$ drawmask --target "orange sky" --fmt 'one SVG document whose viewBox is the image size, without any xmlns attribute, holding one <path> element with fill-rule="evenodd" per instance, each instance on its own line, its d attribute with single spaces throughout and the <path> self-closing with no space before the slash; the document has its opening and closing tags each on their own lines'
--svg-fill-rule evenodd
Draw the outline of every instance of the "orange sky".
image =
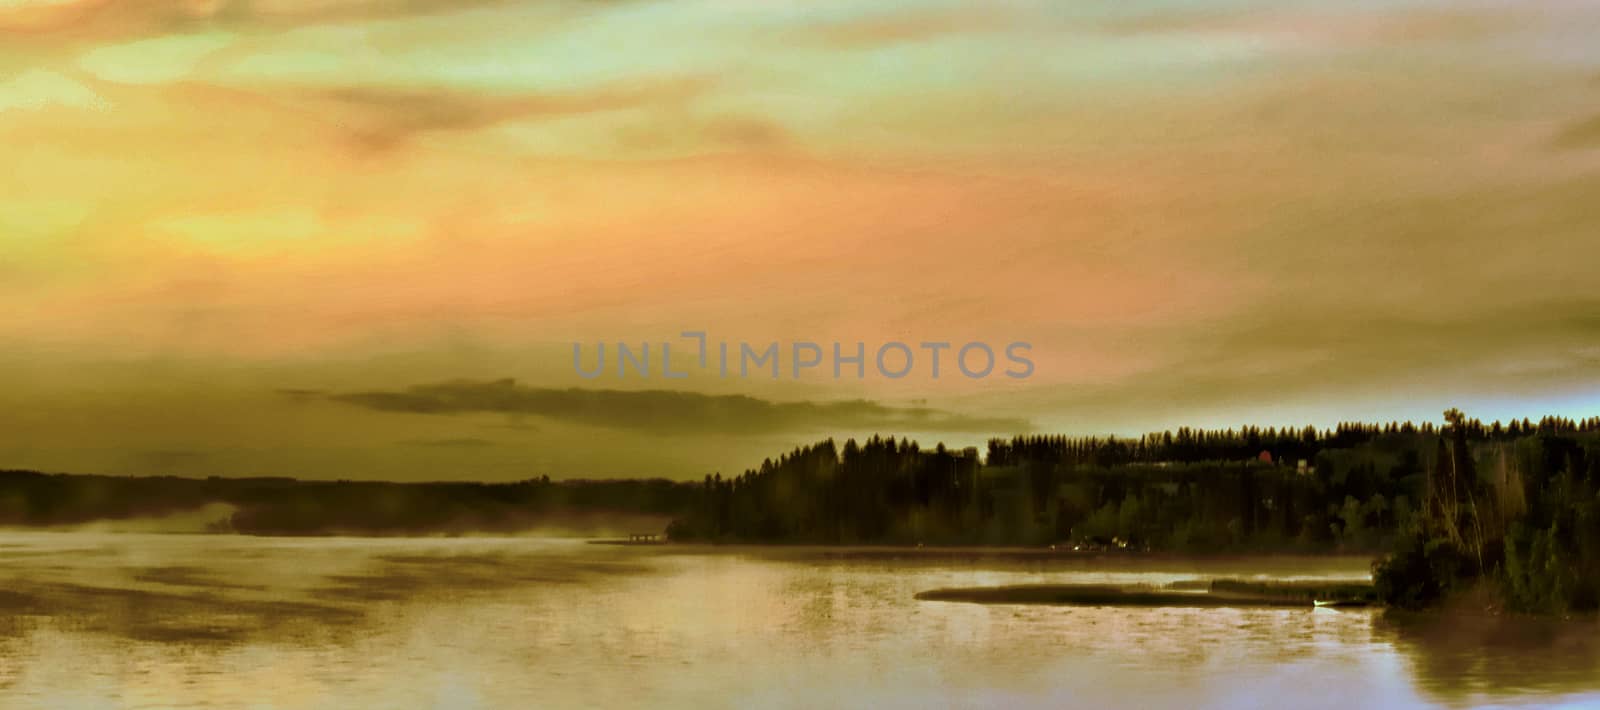
<svg viewBox="0 0 1600 710">
<path fill-rule="evenodd" d="M 1086 2 L 903 2 L 219 0 L 152 4 L 103 0 L 0 0 L 0 322 L 0 465 L 79 471 L 413 478 L 730 473 L 813 438 L 890 432 L 966 444 L 1018 430 L 1133 433 L 1166 426 L 1431 417 L 1453 405 L 1484 417 L 1592 413 L 1600 403 L 1600 209 L 1600 9 L 1585 2 Z M 571 343 L 674 340 L 686 328 L 736 342 L 1030 341 L 1037 370 L 1028 380 L 944 378 L 784 379 L 582 380 L 571 369 Z M 749 396 L 782 411 L 750 433 L 704 417 L 707 400 L 674 396 L 653 404 L 673 431 L 567 416 L 541 393 L 571 388 Z M 422 413 L 375 407 L 358 397 L 468 380 L 490 396 L 506 377 L 519 404 Z M 862 401 L 831 423 L 790 404 Z M 590 392 L 586 412 L 640 404 Z"/>
</svg>

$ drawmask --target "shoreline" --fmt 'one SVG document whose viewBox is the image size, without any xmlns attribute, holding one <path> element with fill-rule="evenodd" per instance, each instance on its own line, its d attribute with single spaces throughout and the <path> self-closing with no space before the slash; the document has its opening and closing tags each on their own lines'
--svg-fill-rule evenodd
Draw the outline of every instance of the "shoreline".
<svg viewBox="0 0 1600 710">
<path fill-rule="evenodd" d="M 1107 549 L 1072 549 L 1062 546 L 983 545 L 979 544 L 937 545 L 894 543 L 856 543 L 840 544 L 805 542 L 738 542 L 666 541 L 634 543 L 620 538 L 597 538 L 587 541 L 593 544 L 652 547 L 682 550 L 713 551 L 787 551 L 816 553 L 828 556 L 855 558 L 890 557 L 992 556 L 1013 558 L 1066 559 L 1216 560 L 1277 558 L 1292 559 L 1340 559 L 1361 558 L 1372 562 L 1382 556 L 1380 552 L 1360 550 L 1286 550 L 1282 549 L 1194 551 Z"/>
<path fill-rule="evenodd" d="M 536 529 L 518 530 L 436 531 L 385 533 L 339 530 L 316 532 L 243 532 L 232 530 L 122 528 L 113 524 L 90 523 L 73 525 L 0 526 L 0 534 L 24 534 L 155 535 L 166 536 L 302 540 L 323 539 L 422 540 L 459 539 L 518 539 L 562 541 L 609 547 L 638 547 L 687 552 L 752 552 L 808 554 L 837 559 L 960 558 L 994 557 L 1015 559 L 1064 560 L 1110 559 L 1123 560 L 1188 560 L 1209 561 L 1281 559 L 1378 559 L 1382 554 L 1370 551 L 1332 550 L 1287 550 L 1283 549 L 1194 551 L 1120 549 L 1116 548 L 1074 549 L 1064 546 L 989 545 L 977 544 L 939 545 L 897 543 L 734 542 L 677 541 L 669 540 L 637 541 L 618 536 L 585 534 L 543 534 Z"/>
</svg>

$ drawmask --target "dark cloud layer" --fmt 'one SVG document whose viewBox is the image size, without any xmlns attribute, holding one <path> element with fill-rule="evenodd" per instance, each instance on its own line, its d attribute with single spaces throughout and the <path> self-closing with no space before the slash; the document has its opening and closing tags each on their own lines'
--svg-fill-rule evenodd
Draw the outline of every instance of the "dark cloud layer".
<svg viewBox="0 0 1600 710">
<path fill-rule="evenodd" d="M 547 417 L 591 426 L 666 434 L 746 434 L 847 431 L 875 429 L 904 431 L 1010 433 L 1032 430 L 1030 423 L 1021 419 L 966 416 L 924 407 L 893 407 L 865 400 L 822 402 L 774 402 L 741 395 L 714 395 L 668 390 L 633 391 L 541 388 L 518 385 L 514 380 L 462 381 L 419 385 L 396 391 L 373 391 L 330 395 L 331 400 L 379 411 L 439 415 L 456 415 L 488 413 Z"/>
</svg>

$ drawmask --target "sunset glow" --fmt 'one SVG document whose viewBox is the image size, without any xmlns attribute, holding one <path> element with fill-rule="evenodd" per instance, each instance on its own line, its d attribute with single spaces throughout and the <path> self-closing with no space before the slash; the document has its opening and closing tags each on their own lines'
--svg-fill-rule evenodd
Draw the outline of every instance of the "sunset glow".
<svg viewBox="0 0 1600 710">
<path fill-rule="evenodd" d="M 1135 434 L 1172 425 L 1331 424 L 1342 419 L 1435 419 L 1449 405 L 1489 418 L 1595 413 L 1600 383 L 1600 8 L 1585 2 L 1200 3 L 1152 2 L 906 2 L 214 0 L 163 4 L 106 0 L 0 0 L 0 323 L 0 463 L 43 470 L 406 479 L 661 475 L 686 478 L 758 464 L 764 455 L 823 437 L 901 434 L 965 446 L 1019 430 Z M 571 368 L 572 343 L 675 341 L 685 329 L 747 342 L 1029 341 L 1037 371 L 1027 379 L 804 377 L 583 380 Z M 527 389 L 649 389 L 784 402 L 860 402 L 845 424 L 827 426 L 795 415 L 738 438 L 665 402 L 662 416 L 690 422 L 670 438 L 653 429 L 490 408 L 440 414 L 371 406 L 371 394 L 508 379 Z"/>
</svg>

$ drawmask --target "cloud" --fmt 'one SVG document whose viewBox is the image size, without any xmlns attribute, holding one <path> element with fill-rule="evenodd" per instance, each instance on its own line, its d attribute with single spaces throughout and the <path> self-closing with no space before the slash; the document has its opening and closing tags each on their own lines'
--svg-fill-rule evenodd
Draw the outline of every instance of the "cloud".
<svg viewBox="0 0 1600 710">
<path fill-rule="evenodd" d="M 1571 123 L 1558 133 L 1554 140 L 1554 145 L 1559 148 L 1582 149 L 1589 149 L 1600 148 L 1600 114 L 1585 119 Z"/>
<path fill-rule="evenodd" d="M 1116 422 L 1167 420 L 1188 425 L 1201 413 L 1228 413 L 1229 424 L 1260 422 L 1258 413 L 1310 402 L 1322 416 L 1349 411 L 1352 417 L 1371 421 L 1414 409 L 1431 410 L 1470 401 L 1493 401 L 1505 395 L 1535 399 L 1557 393 L 1580 393 L 1600 379 L 1600 300 L 1580 296 L 1499 307 L 1484 305 L 1472 313 L 1430 314 L 1406 313 L 1365 306 L 1309 318 L 1295 308 L 1268 306 L 1244 311 L 1203 328 L 1148 337 L 1152 346 L 1172 355 L 1162 363 L 1116 380 L 1045 386 L 1013 397 L 1015 405 L 1086 426 L 1107 427 Z M 1384 410 L 1373 410 L 1374 392 L 1382 392 Z"/>
<path fill-rule="evenodd" d="M 330 395 L 329 400 L 385 412 L 443 415 L 490 413 L 547 417 L 591 426 L 666 434 L 763 434 L 767 433 L 849 431 L 868 429 L 934 432 L 1016 433 L 1032 430 L 1030 423 L 1022 419 L 967 416 L 925 407 L 893 407 L 866 400 L 775 402 L 742 395 L 711 395 L 684 391 L 654 390 L 635 391 L 540 388 L 524 386 L 510 379 L 494 381 L 458 381 L 413 386 L 400 391 L 373 391 Z"/>
<path fill-rule="evenodd" d="M 89 51 L 78 60 L 78 66 L 100 78 L 117 83 L 154 85 L 178 81 L 189 75 L 206 57 L 231 45 L 235 40 L 235 35 L 223 32 L 177 34 L 102 47 Z"/>
<path fill-rule="evenodd" d="M 487 439 L 468 437 L 458 438 L 420 439 L 407 440 L 400 442 L 404 445 L 434 448 L 448 448 L 452 449 L 475 448 L 484 448 L 498 446 L 497 442 Z"/>
<path fill-rule="evenodd" d="M 1521 25 L 1524 19 L 1512 13 L 1486 7 L 1468 8 L 1391 8 L 1381 11 L 1333 12 L 1311 5 L 1301 8 L 1242 7 L 1225 5 L 1208 7 L 1197 5 L 1180 10 L 1164 8 L 1152 12 L 1135 9 L 1100 18 L 1095 24 L 1111 36 L 1136 36 L 1194 34 L 1215 36 L 1228 35 L 1291 38 L 1302 42 L 1319 41 L 1345 48 L 1367 43 L 1386 44 L 1427 41 L 1464 41 L 1477 39 Z"/>
<path fill-rule="evenodd" d="M 1010 14 L 990 8 L 974 8 L 946 8 L 864 16 L 815 24 L 786 32 L 806 43 L 816 44 L 833 49 L 869 49 L 905 43 L 923 42 L 951 36 L 1001 29 L 1017 22 Z"/>
<path fill-rule="evenodd" d="M 80 109 L 106 109 L 108 104 L 90 88 L 62 74 L 34 69 L 23 73 L 8 82 L 0 83 L 0 113 L 15 110 L 39 110 L 54 106 L 62 106 Z"/>
<path fill-rule="evenodd" d="M 295 401 L 303 401 L 321 399 L 330 393 L 328 391 L 316 389 L 290 388 L 280 388 L 275 390 L 276 393 Z"/>
<path fill-rule="evenodd" d="M 299 92 L 298 99 L 311 108 L 338 116 L 340 125 L 351 124 L 360 142 L 376 150 L 391 148 L 423 133 L 478 130 L 509 122 L 561 118 L 634 109 L 679 107 L 705 93 L 713 83 L 709 78 L 684 76 L 653 79 L 640 79 L 567 92 L 543 94 L 522 93 L 506 95 L 438 88 L 417 89 L 365 86 Z"/>
<path fill-rule="evenodd" d="M 707 148 L 758 152 L 771 152 L 793 147 L 794 139 L 789 130 L 775 120 L 762 117 L 731 115 L 704 117 L 679 115 L 658 115 L 616 127 L 613 135 L 619 145 L 634 155 L 670 154 L 676 151 L 691 151 Z"/>
<path fill-rule="evenodd" d="M 0 35 L 32 36 L 73 40 L 138 38 L 192 30 L 226 28 L 283 30 L 321 25 L 415 18 L 516 5 L 521 0 L 346 0 L 308 3 L 290 0 L 26 0 L 14 3 L 0 3 Z M 592 3 L 572 2 L 561 4 L 577 9 Z"/>
</svg>

